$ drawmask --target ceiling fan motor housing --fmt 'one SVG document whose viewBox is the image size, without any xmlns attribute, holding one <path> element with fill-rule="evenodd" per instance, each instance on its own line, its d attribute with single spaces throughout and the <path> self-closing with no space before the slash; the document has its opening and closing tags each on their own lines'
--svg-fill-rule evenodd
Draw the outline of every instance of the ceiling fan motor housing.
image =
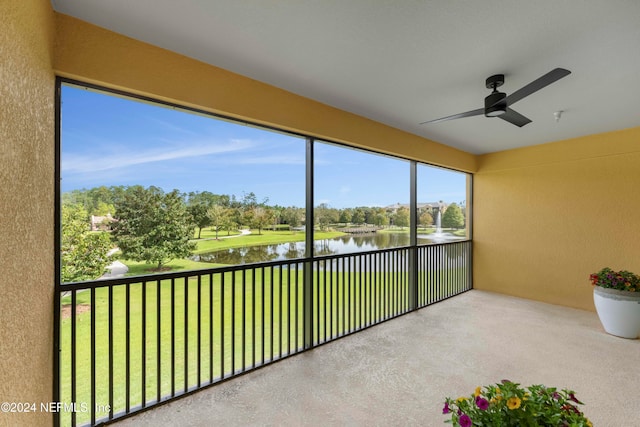
<svg viewBox="0 0 640 427">
<path fill-rule="evenodd" d="M 505 114 L 507 106 L 506 99 L 506 93 L 495 91 L 485 98 L 485 116 L 489 117 L 493 117 Z"/>
</svg>

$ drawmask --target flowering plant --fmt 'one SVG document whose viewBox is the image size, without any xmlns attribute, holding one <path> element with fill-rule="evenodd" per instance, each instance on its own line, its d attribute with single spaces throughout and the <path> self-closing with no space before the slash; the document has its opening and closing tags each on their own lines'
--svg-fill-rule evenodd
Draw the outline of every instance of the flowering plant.
<svg viewBox="0 0 640 427">
<path fill-rule="evenodd" d="M 463 427 L 482 426 L 500 427 L 515 426 L 552 426 L 593 427 L 591 423 L 578 408 L 575 404 L 583 404 L 575 396 L 573 391 L 565 389 L 560 390 L 542 385 L 534 385 L 524 388 L 517 383 L 502 379 L 502 383 L 476 388 L 474 393 L 469 397 L 460 397 L 455 400 L 446 397 L 443 413 L 452 417 L 444 422 Z"/>
<path fill-rule="evenodd" d="M 640 292 L 640 276 L 631 272 L 624 270 L 616 272 L 607 267 L 596 273 L 590 275 L 590 280 L 593 285 L 605 288 L 635 292 Z"/>
</svg>

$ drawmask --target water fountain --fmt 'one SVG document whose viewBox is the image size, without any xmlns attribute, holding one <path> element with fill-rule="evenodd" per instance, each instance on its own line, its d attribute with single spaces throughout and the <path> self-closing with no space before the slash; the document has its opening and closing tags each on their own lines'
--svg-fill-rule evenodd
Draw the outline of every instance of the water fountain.
<svg viewBox="0 0 640 427">
<path fill-rule="evenodd" d="M 441 237 L 443 233 L 442 234 L 441 221 L 441 212 L 439 209 L 437 212 L 435 223 L 436 227 L 436 231 L 434 234 L 434 236 L 439 237 Z"/>
</svg>

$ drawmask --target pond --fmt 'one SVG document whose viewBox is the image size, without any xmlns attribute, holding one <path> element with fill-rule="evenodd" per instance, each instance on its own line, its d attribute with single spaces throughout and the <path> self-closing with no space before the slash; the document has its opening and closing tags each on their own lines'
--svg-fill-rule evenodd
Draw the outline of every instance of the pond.
<svg viewBox="0 0 640 427">
<path fill-rule="evenodd" d="M 240 264 L 286 260 L 305 257 L 305 242 L 293 242 L 288 243 L 273 244 L 226 249 L 191 256 L 192 260 L 201 262 L 234 265 Z M 346 235 L 330 239 L 314 241 L 314 256 L 329 255 L 363 252 L 409 245 L 409 233 L 371 233 L 370 234 Z M 435 233 L 428 235 L 418 235 L 418 244 L 441 243 L 451 241 L 465 240 L 465 238 L 456 236 L 446 233 Z"/>
</svg>

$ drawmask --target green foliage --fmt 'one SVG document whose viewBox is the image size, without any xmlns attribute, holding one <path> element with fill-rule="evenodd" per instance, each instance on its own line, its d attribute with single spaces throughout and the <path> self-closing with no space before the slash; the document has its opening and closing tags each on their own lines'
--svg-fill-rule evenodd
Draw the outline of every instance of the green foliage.
<svg viewBox="0 0 640 427">
<path fill-rule="evenodd" d="M 250 227 L 257 229 L 260 236 L 262 233 L 262 229 L 269 225 L 273 223 L 275 217 L 272 209 L 267 207 L 257 206 L 249 209 L 251 220 L 249 223 Z"/>
<path fill-rule="evenodd" d="M 483 387 L 477 387 L 474 393 L 469 397 L 460 397 L 455 400 L 447 398 L 443 410 L 443 414 L 452 417 L 444 422 L 463 427 L 480 426 L 502 427 L 513 426 L 531 427 L 538 426 L 546 427 L 559 426 L 592 427 L 591 423 L 576 406 L 582 404 L 575 396 L 573 391 L 565 389 L 560 390 L 542 385 L 534 385 L 524 388 L 517 383 L 502 379 L 502 383 Z"/>
<path fill-rule="evenodd" d="M 351 221 L 355 224 L 359 225 L 365 223 L 365 212 L 360 208 L 356 208 L 353 212 Z"/>
<path fill-rule="evenodd" d="M 352 213 L 353 215 L 352 209 L 342 209 L 340 213 L 339 221 L 340 223 L 344 223 L 345 225 L 351 222 L 352 220 Z"/>
<path fill-rule="evenodd" d="M 202 229 L 211 225 L 211 220 L 208 214 L 208 210 L 207 205 L 201 204 L 188 205 L 188 211 L 192 217 L 194 223 L 198 229 L 198 240 L 201 235 Z"/>
<path fill-rule="evenodd" d="M 192 215 L 194 223 L 198 229 L 198 234 L 197 239 L 201 238 L 202 229 L 212 225 L 212 220 L 209 214 L 209 211 L 213 206 L 230 207 L 230 197 L 227 195 L 219 195 L 206 191 L 202 192 L 190 192 L 187 196 L 187 204 L 189 213 Z"/>
<path fill-rule="evenodd" d="M 192 218 L 187 209 L 184 200 L 177 190 L 165 194 L 161 189 L 152 186 L 146 189 L 141 186 L 134 186 L 128 188 L 120 199 L 116 200 L 115 205 L 116 209 L 115 216 L 116 220 L 113 224 L 113 234 L 116 242 L 121 251 L 124 258 L 156 264 L 159 269 L 166 263 L 175 258 L 183 258 L 188 256 L 196 245 L 188 241 L 194 232 Z"/>
<path fill-rule="evenodd" d="M 66 204 L 62 206 L 61 221 L 61 282 L 70 282 L 96 279 L 104 274 L 105 268 L 109 263 L 107 254 L 111 246 L 109 235 L 104 232 L 90 232 L 87 211 L 80 205 Z"/>
<path fill-rule="evenodd" d="M 209 219 L 209 223 L 215 231 L 215 238 L 218 239 L 218 234 L 220 230 L 225 230 L 230 231 L 232 226 L 231 215 L 231 210 L 220 205 L 214 205 L 207 209 L 207 215 Z M 200 233 L 198 237 L 200 239 Z"/>
<path fill-rule="evenodd" d="M 424 226 L 428 226 L 433 225 L 434 221 L 432 216 L 430 212 L 426 211 L 424 211 L 419 217 L 419 224 Z"/>
<path fill-rule="evenodd" d="M 394 225 L 398 226 L 399 227 L 408 227 L 410 224 L 410 214 L 409 210 L 405 207 L 400 207 L 396 212 L 394 218 Z"/>
<path fill-rule="evenodd" d="M 293 229 L 300 226 L 302 222 L 302 219 L 304 215 L 304 210 L 300 208 L 289 207 L 284 209 L 281 215 L 281 219 L 284 223 L 289 225 L 290 229 Z"/>
<path fill-rule="evenodd" d="M 447 228 L 457 228 L 455 229 L 463 228 L 465 224 L 465 218 L 460 207 L 456 203 L 452 203 L 452 204 L 448 206 L 442 217 L 441 222 L 442 227 Z"/>
<path fill-rule="evenodd" d="M 61 200 L 63 205 L 81 205 L 89 215 L 104 216 L 108 213 L 114 214 L 114 200 L 124 191 L 124 187 L 109 187 L 102 186 L 89 189 L 77 189 L 62 194 Z"/>
<path fill-rule="evenodd" d="M 327 203 L 322 203 L 316 207 L 315 206 L 314 212 L 315 220 L 319 226 L 320 230 L 324 231 L 328 230 L 329 226 L 338 222 L 339 220 L 339 214 L 338 210 L 330 207 Z"/>
<path fill-rule="evenodd" d="M 633 292 L 640 292 L 640 276 L 634 273 L 624 270 L 616 272 L 609 268 L 607 266 L 598 272 L 590 275 L 590 280 L 592 285 L 612 289 Z"/>
</svg>

